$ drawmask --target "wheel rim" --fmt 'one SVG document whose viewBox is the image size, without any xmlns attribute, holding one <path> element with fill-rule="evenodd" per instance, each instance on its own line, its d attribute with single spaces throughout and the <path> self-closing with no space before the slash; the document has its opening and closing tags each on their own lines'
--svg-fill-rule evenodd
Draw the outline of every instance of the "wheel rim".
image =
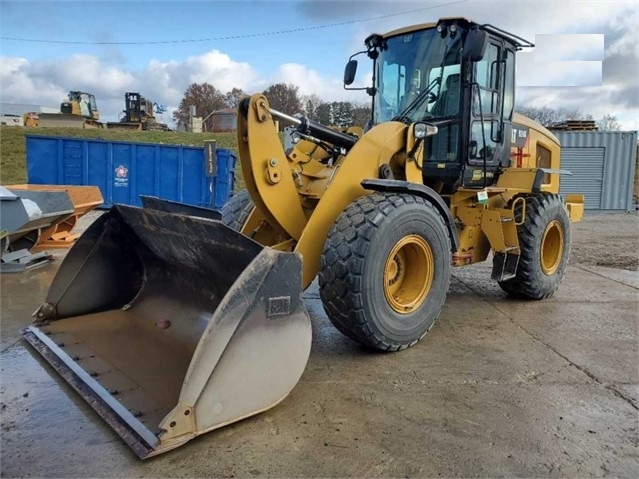
<svg viewBox="0 0 639 479">
<path fill-rule="evenodd" d="M 564 233 L 561 223 L 557 220 L 553 220 L 548 225 L 545 230 L 542 240 L 541 247 L 541 267 L 543 272 L 547 275 L 551 275 L 555 273 L 559 267 L 562 259 L 564 247 Z"/>
<path fill-rule="evenodd" d="M 429 245 L 420 235 L 407 235 L 397 242 L 389 254 L 385 264 L 383 281 L 386 300 L 393 310 L 401 314 L 408 314 L 420 307 L 428 295 L 433 281 L 434 271 L 433 253 Z"/>
</svg>

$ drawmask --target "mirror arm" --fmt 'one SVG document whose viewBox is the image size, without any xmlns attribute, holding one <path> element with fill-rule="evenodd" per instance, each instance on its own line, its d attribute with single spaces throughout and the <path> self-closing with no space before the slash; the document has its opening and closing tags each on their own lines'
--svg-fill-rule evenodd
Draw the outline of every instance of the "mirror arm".
<svg viewBox="0 0 639 479">
<path fill-rule="evenodd" d="M 349 61 L 353 60 L 354 57 L 361 54 L 367 53 L 367 50 L 363 50 L 355 53 L 349 57 Z"/>
</svg>

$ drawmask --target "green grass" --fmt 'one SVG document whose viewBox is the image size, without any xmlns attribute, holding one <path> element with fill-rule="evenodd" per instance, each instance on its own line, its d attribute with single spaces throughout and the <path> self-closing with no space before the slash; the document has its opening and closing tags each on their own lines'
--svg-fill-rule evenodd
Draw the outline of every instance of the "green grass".
<svg viewBox="0 0 639 479">
<path fill-rule="evenodd" d="M 77 138 L 89 138 L 140 143 L 154 143 L 191 146 L 202 146 L 205 140 L 216 140 L 218 148 L 226 148 L 237 152 L 237 141 L 235 133 L 195 133 L 152 131 L 120 131 L 101 129 L 53 128 L 31 128 L 0 126 L 0 184 L 27 183 L 25 135 L 38 135 Z M 236 175 L 236 189 L 243 187 L 242 175 L 238 163 Z"/>
</svg>

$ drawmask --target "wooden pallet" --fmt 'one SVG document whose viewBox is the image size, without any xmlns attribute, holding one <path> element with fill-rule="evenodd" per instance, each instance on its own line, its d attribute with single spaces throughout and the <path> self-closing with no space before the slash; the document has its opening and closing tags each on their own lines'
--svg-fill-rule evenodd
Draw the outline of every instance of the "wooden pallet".
<svg viewBox="0 0 639 479">
<path fill-rule="evenodd" d="M 552 125 L 551 129 L 557 130 L 568 131 L 594 131 L 598 130 L 598 129 L 594 120 L 569 120 L 561 122 Z"/>
</svg>

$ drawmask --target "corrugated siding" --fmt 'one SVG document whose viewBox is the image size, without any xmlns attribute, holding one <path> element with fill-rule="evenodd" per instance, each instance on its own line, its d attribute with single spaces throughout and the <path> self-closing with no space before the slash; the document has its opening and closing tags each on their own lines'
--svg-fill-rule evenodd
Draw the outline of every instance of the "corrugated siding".
<svg viewBox="0 0 639 479">
<path fill-rule="evenodd" d="M 212 123 L 211 132 L 231 132 L 236 130 L 237 126 L 237 117 L 235 112 L 231 113 L 214 113 L 211 118 L 212 118 Z"/>
<path fill-rule="evenodd" d="M 197 206 L 221 208 L 233 190 L 236 157 L 230 150 L 216 148 L 215 169 L 209 169 L 203 148 L 160 144 L 120 142 L 99 140 L 26 135 L 26 151 L 28 182 L 34 184 L 89 185 L 99 186 L 106 205 L 123 204 L 141 206 L 140 195 L 149 195 Z"/>
<path fill-rule="evenodd" d="M 571 153 L 571 149 L 578 149 L 582 151 L 589 149 L 605 149 L 600 204 L 598 209 L 611 210 L 622 210 L 631 211 L 633 204 L 632 197 L 635 168 L 637 141 L 637 132 L 609 132 L 587 131 L 553 131 L 560 141 L 562 148 L 562 167 L 570 170 L 577 177 L 584 178 L 597 175 L 598 171 L 592 171 L 588 163 L 579 164 L 570 158 L 575 152 Z M 563 185 L 566 180 L 562 179 L 562 194 L 570 192 L 580 193 L 578 191 L 563 191 Z M 570 167 L 564 164 L 564 158 L 568 154 L 567 162 L 572 162 Z"/>
<path fill-rule="evenodd" d="M 563 147 L 561 155 L 561 168 L 570 171 L 573 175 L 562 175 L 560 182 L 560 190 L 563 195 L 570 193 L 580 193 L 585 195 L 585 209 L 601 209 L 601 204 L 603 183 L 605 148 L 577 148 Z"/>
</svg>

